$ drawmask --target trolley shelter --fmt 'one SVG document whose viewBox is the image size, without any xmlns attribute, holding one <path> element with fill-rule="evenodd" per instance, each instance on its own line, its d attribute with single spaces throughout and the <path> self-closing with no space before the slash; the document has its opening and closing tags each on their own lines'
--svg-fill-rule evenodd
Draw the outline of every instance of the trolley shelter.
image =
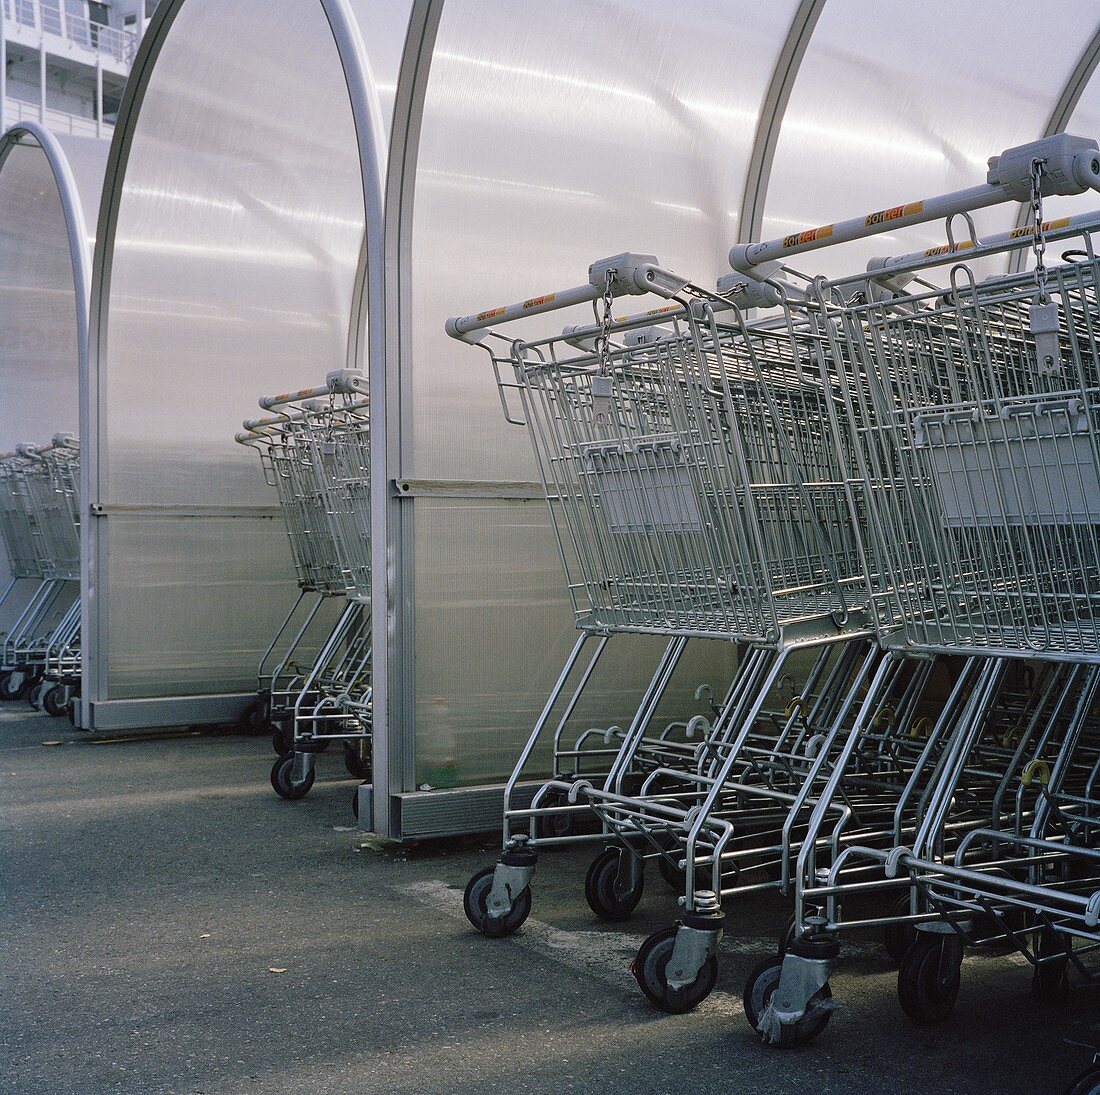
<svg viewBox="0 0 1100 1095">
<path fill-rule="evenodd" d="M 943 1 L 878 26 L 844 0 L 781 0 L 731 21 L 720 0 L 668 5 L 577 0 L 534 6 L 498 0 L 294 0 L 284 42 L 261 1 L 164 0 L 142 44 L 111 149 L 95 264 L 89 356 L 90 453 L 84 523 L 86 660 L 80 720 L 93 730 L 235 719 L 254 695 L 257 663 L 296 592 L 294 566 L 274 494 L 236 434 L 262 394 L 293 391 L 346 367 L 370 374 L 374 770 L 372 789 L 360 797 L 360 824 L 394 838 L 492 828 L 500 817 L 500 789 L 576 641 L 575 621 L 541 477 L 527 433 L 504 420 L 496 378 L 477 355 L 446 336 L 442 322 L 476 303 L 513 301 L 527 287 L 575 284 L 579 257 L 645 253 L 707 285 L 728 269 L 729 243 L 818 231 L 834 216 L 970 186 L 989 154 L 1053 132 L 1100 132 L 1100 91 L 1091 83 L 1100 33 L 1091 4 L 1067 5 L 1062 18 L 1079 33 L 1035 37 L 1026 82 L 992 78 L 1031 10 L 1021 2 L 984 28 L 985 49 L 974 56 L 964 6 Z M 608 652 L 572 720 L 598 705 L 602 722 L 627 721 L 665 646 L 659 635 L 631 635 Z M 877 255 L 942 245 L 942 220 L 828 249 L 811 273 L 842 277 Z M 731 642 L 697 637 L 689 666 L 663 694 L 680 710 L 700 683 L 729 681 L 735 656 Z M 977 232 L 1004 232 L 1023 222 L 1018 204 L 976 211 Z M 560 315 L 562 325 L 594 322 L 588 299 Z M 976 269 L 995 274 L 1017 258 L 998 253 Z M 859 120 L 842 131 L 828 127 L 833 114 Z"/>
<path fill-rule="evenodd" d="M 30 121 L 10 127 L 0 138 L 0 453 L 11 453 L 20 445 L 46 446 L 60 433 L 74 441 L 83 434 L 83 361 L 87 343 L 88 298 L 95 228 L 107 154 L 106 143 L 90 138 L 55 135 Z M 9 590 L 0 607 L 0 631 L 7 632 L 23 613 L 40 582 L 36 567 L 17 575 L 10 575 L 8 553 L 0 550 L 0 591 Z M 68 599 L 75 598 L 77 572 L 70 569 Z"/>
</svg>

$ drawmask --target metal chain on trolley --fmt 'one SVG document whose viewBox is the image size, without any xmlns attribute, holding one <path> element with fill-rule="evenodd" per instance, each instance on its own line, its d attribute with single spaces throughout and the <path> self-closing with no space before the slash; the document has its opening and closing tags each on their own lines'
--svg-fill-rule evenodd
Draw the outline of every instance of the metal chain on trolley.
<svg viewBox="0 0 1100 1095">
<path fill-rule="evenodd" d="M 613 267 L 605 271 L 604 291 L 601 300 L 601 309 L 598 315 L 600 330 L 594 341 L 594 350 L 598 361 L 596 374 L 592 377 L 591 392 L 594 417 L 598 428 L 605 429 L 610 427 L 613 384 L 611 377 L 612 358 L 610 345 L 611 329 L 613 322 L 614 293 L 613 288 L 617 272 Z"/>
<path fill-rule="evenodd" d="M 1031 332 L 1035 340 L 1036 364 L 1040 375 L 1047 375 L 1061 371 L 1061 362 L 1059 344 L 1060 317 L 1057 303 L 1050 299 L 1047 267 L 1045 261 L 1046 248 L 1045 227 L 1043 217 L 1042 185 L 1046 162 L 1040 158 L 1032 161 L 1031 186 L 1031 213 L 1034 223 L 1032 240 L 1037 288 L 1037 302 L 1030 307 L 1029 314 Z"/>
<path fill-rule="evenodd" d="M 613 287 L 617 272 L 613 267 L 605 271 L 605 282 L 598 319 L 600 324 L 600 332 L 594 340 L 594 348 L 598 358 L 598 371 L 600 375 L 608 375 L 611 366 L 610 335 L 613 319 L 614 296 Z"/>
<path fill-rule="evenodd" d="M 1039 304 L 1045 304 L 1049 299 L 1047 284 L 1047 272 L 1045 263 L 1046 243 L 1043 218 L 1042 183 L 1045 165 L 1045 160 L 1037 159 L 1032 162 L 1031 193 L 1031 212 L 1034 223 L 1032 245 L 1035 258 L 1035 270 L 1039 293 Z"/>
</svg>

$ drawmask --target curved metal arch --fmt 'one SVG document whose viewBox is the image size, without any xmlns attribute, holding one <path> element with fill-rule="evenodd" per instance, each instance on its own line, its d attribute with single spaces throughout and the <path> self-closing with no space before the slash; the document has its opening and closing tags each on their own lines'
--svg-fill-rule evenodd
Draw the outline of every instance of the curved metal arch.
<svg viewBox="0 0 1100 1095">
<path fill-rule="evenodd" d="M 391 815 L 391 794 L 405 790 L 415 766 L 413 733 L 404 733 L 402 751 L 391 750 L 387 726 L 412 726 L 415 705 L 407 691 L 414 657 L 412 620 L 410 616 L 412 574 L 405 562 L 411 557 L 411 524 L 400 500 L 390 495 L 389 481 L 398 476 L 409 441 L 402 431 L 402 410 L 411 400 L 409 369 L 405 367 L 411 324 L 411 244 L 416 176 L 426 91 L 445 0 L 413 0 L 398 77 L 388 156 L 385 193 L 384 306 L 382 317 L 371 313 L 371 341 L 382 338 L 385 366 L 382 384 L 372 388 L 372 473 L 378 471 L 372 487 L 372 533 L 374 604 L 386 607 L 374 615 L 374 808 L 375 830 L 385 835 L 399 836 Z"/>
<path fill-rule="evenodd" d="M 78 186 L 67 156 L 58 140 L 51 132 L 34 121 L 15 123 L 0 136 L 0 171 L 14 147 L 22 142 L 21 138 L 28 137 L 39 146 L 46 156 L 57 187 L 64 215 L 72 265 L 74 289 L 77 303 L 77 331 L 78 347 L 86 347 L 89 330 L 89 313 L 92 261 L 88 242 L 89 238 L 86 220 Z"/>
<path fill-rule="evenodd" d="M 1100 24 L 1096 30 L 1062 89 L 1042 134 L 1044 137 L 1063 132 L 1079 102 L 1100 61 Z M 1017 250 L 1010 255 L 1008 269 L 1011 274 L 1022 270 L 1027 251 Z M 1026 226 L 1030 211 L 1028 205 L 1021 203 L 1016 219 L 1015 228 L 1022 228 Z"/>
<path fill-rule="evenodd" d="M 158 58 L 172 26 L 187 0 L 167 0 L 159 5 L 144 34 L 122 97 L 106 169 L 88 297 L 88 326 L 82 368 L 87 390 L 82 395 L 82 441 L 83 513 L 95 516 L 106 485 L 106 455 L 102 448 L 100 409 L 104 400 L 102 368 L 109 351 L 109 303 L 115 240 L 125 177 L 138 118 Z M 349 367 L 361 366 L 365 353 L 368 369 L 376 376 L 384 374 L 383 268 L 384 241 L 383 198 L 386 142 L 382 110 L 358 21 L 348 0 L 317 0 L 330 27 L 348 91 L 356 133 L 366 226 L 347 340 Z M 100 567 L 107 548 L 101 522 L 81 521 L 82 599 L 84 631 L 80 725 L 90 726 L 91 703 L 104 697 L 107 615 L 98 597 Z M 376 481 L 385 474 L 385 465 L 377 465 Z"/>
<path fill-rule="evenodd" d="M 773 161 L 785 113 L 800 67 L 825 4 L 826 0 L 801 0 L 776 63 L 770 83 L 761 107 L 748 168 L 738 224 L 739 242 L 755 242 L 760 235 Z"/>
</svg>

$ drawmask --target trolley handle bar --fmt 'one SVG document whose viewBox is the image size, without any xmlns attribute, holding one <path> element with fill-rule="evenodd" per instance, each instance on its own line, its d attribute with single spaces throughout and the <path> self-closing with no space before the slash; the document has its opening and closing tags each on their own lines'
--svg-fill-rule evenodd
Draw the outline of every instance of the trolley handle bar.
<svg viewBox="0 0 1100 1095">
<path fill-rule="evenodd" d="M 1089 189 L 1100 190 L 1100 146 L 1093 140 L 1063 133 L 1011 148 L 990 159 L 986 184 L 873 212 L 860 217 L 819 227 L 761 243 L 737 244 L 730 250 L 729 261 L 734 269 L 746 273 L 796 254 L 986 207 L 1009 201 L 1030 201 L 1033 169 L 1037 160 L 1043 164 L 1042 195 L 1077 195 Z M 764 270 L 765 277 L 774 271 Z"/>
<path fill-rule="evenodd" d="M 307 413 L 311 411 L 322 411 L 326 409 L 327 405 L 318 401 L 310 401 L 303 404 L 303 409 L 292 414 L 284 413 L 269 417 L 244 420 L 242 424 L 244 430 L 252 433 L 261 432 L 270 432 L 275 429 L 302 422 L 306 419 Z M 338 408 L 341 412 L 362 410 L 369 407 L 369 399 L 363 399 L 349 404 L 343 404 Z"/>
<path fill-rule="evenodd" d="M 866 273 L 846 277 L 831 283 L 836 285 L 865 281 L 869 277 L 875 280 L 886 280 L 898 273 L 907 273 L 945 263 L 964 253 L 967 260 L 1031 246 L 1035 236 L 1034 226 L 1029 225 L 976 240 L 963 240 L 897 256 L 872 258 L 868 263 Z M 1100 230 L 1100 211 L 1057 218 L 1042 223 L 1043 238 L 1049 243 Z"/>
<path fill-rule="evenodd" d="M 293 402 L 322 397 L 332 394 L 365 394 L 369 392 L 368 382 L 363 373 L 357 370 L 341 369 L 328 374 L 324 385 L 303 389 L 296 392 L 261 397 L 258 402 L 263 409 L 268 410 Z"/>
<path fill-rule="evenodd" d="M 589 268 L 587 283 L 567 289 L 538 295 L 521 302 L 489 309 L 471 315 L 449 318 L 445 325 L 446 333 L 456 339 L 476 342 L 480 339 L 466 337 L 480 331 L 529 316 L 554 311 L 599 299 L 607 289 L 613 297 L 653 293 L 671 299 L 688 284 L 688 280 L 660 267 L 656 256 L 631 253 L 624 253 L 594 262 Z"/>
<path fill-rule="evenodd" d="M 620 332 L 634 327 L 652 325 L 656 323 L 686 315 L 686 310 L 681 304 L 675 303 L 640 312 L 613 318 L 609 328 L 613 332 Z M 562 329 L 562 337 L 576 342 L 594 337 L 601 333 L 601 325 L 593 324 L 571 325 Z"/>
</svg>

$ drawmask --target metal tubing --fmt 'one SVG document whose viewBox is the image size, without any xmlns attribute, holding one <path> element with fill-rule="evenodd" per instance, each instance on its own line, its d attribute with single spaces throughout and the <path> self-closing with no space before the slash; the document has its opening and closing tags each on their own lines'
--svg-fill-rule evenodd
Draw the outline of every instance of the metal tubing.
<svg viewBox="0 0 1100 1095">
<path fill-rule="evenodd" d="M 886 232 L 936 219 L 945 218 L 1021 198 L 1019 177 L 1015 173 L 1007 178 L 958 191 L 887 208 L 857 217 L 760 243 L 737 244 L 730 251 L 729 260 L 732 267 L 744 273 L 752 273 L 753 269 L 767 263 L 778 262 L 793 255 Z M 1078 194 L 1089 188 L 1100 189 L 1100 158 L 1093 141 L 1092 148 L 1082 147 L 1076 151 L 1059 148 L 1055 154 L 1066 158 L 1060 165 L 1066 167 L 1066 179 L 1049 193 Z M 1010 169 L 1031 158 L 1044 160 L 1060 137 L 1051 137 L 1006 151 L 997 160 L 1011 161 Z M 991 178 L 995 176 L 996 166 L 991 166 Z"/>
</svg>

